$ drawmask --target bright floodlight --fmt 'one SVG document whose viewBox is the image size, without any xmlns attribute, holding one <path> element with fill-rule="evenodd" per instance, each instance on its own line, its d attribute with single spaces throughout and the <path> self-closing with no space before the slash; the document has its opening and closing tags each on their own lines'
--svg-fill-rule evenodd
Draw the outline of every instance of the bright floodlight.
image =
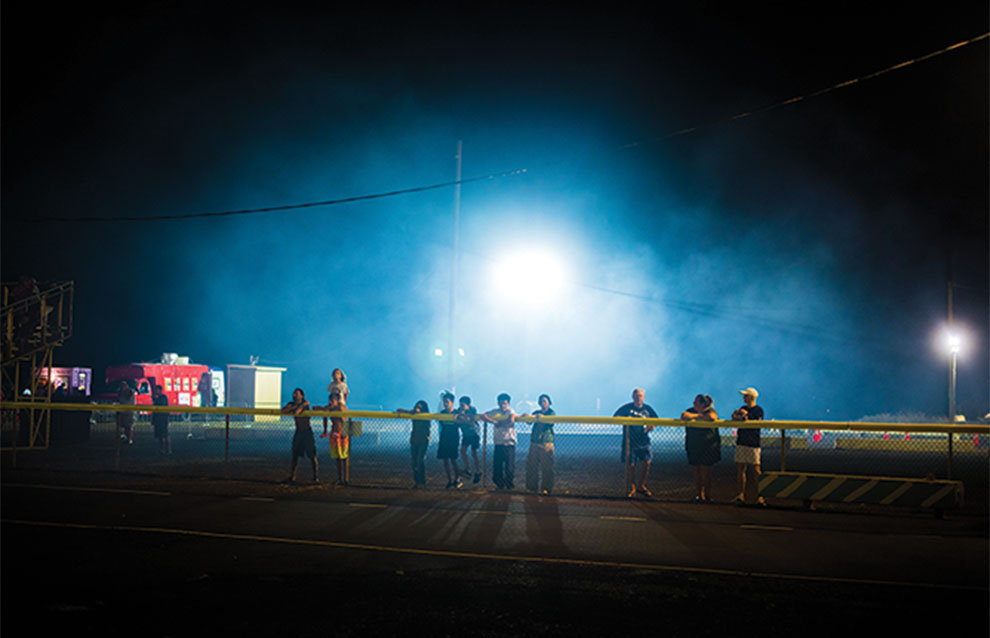
<svg viewBox="0 0 990 638">
<path fill-rule="evenodd" d="M 564 270 L 562 264 L 552 255 L 534 249 L 507 255 L 496 264 L 494 274 L 496 286 L 500 293 L 505 294 L 514 301 L 532 304 L 545 303 L 556 296 L 564 283 Z"/>
<path fill-rule="evenodd" d="M 961 347 L 961 340 L 959 335 L 949 333 L 946 338 L 946 344 L 948 349 L 951 354 L 959 354 Z"/>
</svg>

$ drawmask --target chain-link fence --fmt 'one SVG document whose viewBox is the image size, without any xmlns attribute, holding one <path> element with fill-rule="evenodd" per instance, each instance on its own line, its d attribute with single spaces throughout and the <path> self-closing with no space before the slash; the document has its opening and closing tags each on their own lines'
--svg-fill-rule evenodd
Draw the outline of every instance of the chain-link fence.
<svg viewBox="0 0 990 638">
<path fill-rule="evenodd" d="M 278 482 L 288 478 L 295 425 L 292 415 L 225 413 L 223 408 L 193 409 L 187 414 L 172 414 L 169 425 L 170 453 L 164 453 L 147 413 L 137 413 L 130 442 L 117 426 L 116 405 L 100 411 L 62 411 L 57 404 L 52 412 L 50 445 L 47 450 L 13 452 L 17 410 L 7 410 L 3 432 L 4 462 L 22 467 L 151 473 L 164 476 L 209 477 Z M 990 456 L 988 425 L 959 426 L 952 432 L 923 432 L 924 426 L 883 424 L 841 424 L 788 422 L 782 437 L 781 422 L 762 422 L 762 470 L 919 479 L 954 479 L 964 482 L 966 511 L 987 513 Z M 547 446 L 531 449 L 531 422 L 517 422 L 512 490 L 545 489 L 556 495 L 623 496 L 628 492 L 622 432 L 629 419 L 555 417 L 551 475 L 539 472 L 540 461 L 547 467 Z M 350 451 L 346 479 L 353 486 L 408 488 L 414 483 L 410 440 L 411 420 L 390 412 L 361 412 L 348 418 Z M 683 422 L 661 419 L 650 434 L 651 462 L 647 484 L 657 499 L 675 501 L 693 500 L 696 488 L 685 450 L 685 428 Z M 458 447 L 456 460 L 464 490 L 495 489 L 493 470 L 496 452 L 491 424 L 479 424 L 483 439 L 477 451 L 477 473 L 472 449 Z M 735 453 L 736 432 L 731 421 L 719 422 L 720 458 L 712 468 L 712 499 L 729 503 L 738 492 Z M 438 454 L 438 422 L 430 420 L 430 440 L 425 454 L 426 488 L 445 489 L 450 479 Z M 337 461 L 330 457 L 328 438 L 321 438 L 325 416 L 311 417 L 322 483 L 328 488 L 338 481 Z M 310 480 L 308 460 L 302 458 L 297 477 L 300 484 Z"/>
</svg>

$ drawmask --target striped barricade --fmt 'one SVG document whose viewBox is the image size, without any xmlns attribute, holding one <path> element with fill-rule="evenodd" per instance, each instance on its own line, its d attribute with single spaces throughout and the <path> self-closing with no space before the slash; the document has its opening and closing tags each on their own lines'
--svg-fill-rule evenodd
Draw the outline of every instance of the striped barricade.
<svg viewBox="0 0 990 638">
<path fill-rule="evenodd" d="M 860 503 L 934 509 L 939 510 L 961 506 L 963 501 L 963 485 L 961 481 L 843 475 L 794 472 L 766 472 L 760 477 L 759 486 L 760 495 L 766 498 L 781 498 L 838 503 L 856 504 Z"/>
</svg>

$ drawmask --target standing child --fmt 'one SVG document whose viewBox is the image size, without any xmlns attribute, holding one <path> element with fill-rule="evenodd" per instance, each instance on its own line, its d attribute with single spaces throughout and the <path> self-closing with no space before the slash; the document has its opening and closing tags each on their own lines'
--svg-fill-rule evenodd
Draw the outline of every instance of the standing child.
<svg viewBox="0 0 990 638">
<path fill-rule="evenodd" d="M 457 463 L 459 436 L 459 426 L 454 420 L 449 421 L 438 421 L 439 435 L 437 458 L 443 460 L 444 467 L 448 480 L 446 488 L 459 488 L 463 486 L 459 478 Z M 441 414 L 454 414 L 454 394 L 445 391 L 442 395 L 442 401 Z"/>
<path fill-rule="evenodd" d="M 412 419 L 410 442 L 411 462 L 414 479 L 414 488 L 422 488 L 426 486 L 425 458 L 430 436 L 430 421 L 423 419 Z M 412 410 L 397 409 L 396 412 L 402 414 L 426 414 L 429 410 L 426 400 L 418 400 Z"/>
<path fill-rule="evenodd" d="M 540 492 L 540 478 L 542 474 L 542 494 L 548 494 L 552 491 L 554 483 L 554 438 L 553 423 L 536 421 L 532 426 L 531 435 L 531 442 L 526 467 L 526 489 L 535 492 Z M 556 414 L 551 407 L 551 398 L 546 394 L 541 394 L 538 398 L 540 409 L 533 412 L 532 416 L 552 416 Z"/>
<path fill-rule="evenodd" d="M 515 425 L 516 415 L 510 406 L 511 398 L 506 392 L 498 395 L 497 399 L 499 407 L 489 411 L 480 417 L 486 421 L 493 424 L 494 459 L 493 480 L 498 489 L 512 489 L 514 485 L 514 475 L 516 434 Z"/>
<path fill-rule="evenodd" d="M 472 406 L 470 397 L 462 396 L 459 400 L 459 404 L 455 421 L 460 424 L 461 432 L 461 445 L 460 452 L 465 476 L 470 476 L 470 466 L 467 451 L 470 447 L 474 463 L 473 484 L 480 483 L 481 473 L 478 452 L 480 445 L 480 433 L 477 418 L 477 410 Z"/>
<path fill-rule="evenodd" d="M 349 437 L 344 427 L 344 419 L 338 416 L 329 418 L 332 426 L 328 435 L 327 426 L 327 419 L 324 417 L 324 430 L 320 438 L 329 438 L 329 445 L 331 457 L 336 463 L 338 484 L 346 486 L 349 482 Z M 346 403 L 349 393 L 345 375 L 341 369 L 337 368 L 332 371 L 332 380 L 328 387 L 329 397 L 328 405 L 324 408 L 328 411 L 344 411 L 348 409 Z"/>
</svg>

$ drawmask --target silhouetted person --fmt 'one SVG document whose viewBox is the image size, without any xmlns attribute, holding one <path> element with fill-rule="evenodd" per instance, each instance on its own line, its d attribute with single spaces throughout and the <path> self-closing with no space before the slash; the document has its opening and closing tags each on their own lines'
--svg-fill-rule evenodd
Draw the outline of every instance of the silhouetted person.
<svg viewBox="0 0 990 638">
<path fill-rule="evenodd" d="M 463 486 L 460 480 L 457 463 L 460 432 L 459 426 L 456 421 L 438 421 L 439 437 L 437 452 L 437 458 L 442 460 L 448 481 L 446 488 L 459 488 Z M 444 392 L 441 398 L 442 404 L 440 412 L 444 414 L 454 414 L 454 395 L 449 392 Z"/>
<path fill-rule="evenodd" d="M 621 458 L 626 465 L 626 485 L 628 489 L 627 497 L 631 498 L 636 495 L 637 490 L 645 496 L 652 496 L 652 491 L 646 486 L 645 481 L 648 475 L 652 457 L 651 444 L 649 435 L 654 426 L 638 424 L 624 426 Z M 645 403 L 645 390 L 641 388 L 635 388 L 632 393 L 633 402 L 622 405 L 613 415 L 615 417 L 658 418 L 656 413 L 652 407 Z"/>
<path fill-rule="evenodd" d="M 511 398 L 506 392 L 497 396 L 498 407 L 487 412 L 480 417 L 484 420 L 493 424 L 493 440 L 494 444 L 493 465 L 493 481 L 498 489 L 514 489 L 515 450 L 517 439 L 515 426 L 516 414 L 510 406 Z"/>
<path fill-rule="evenodd" d="M 121 438 L 127 440 L 128 444 L 133 444 L 133 428 L 135 417 L 135 413 L 131 411 L 119 411 L 116 413 L 117 421 L 117 427 Z M 121 381 L 118 387 L 118 403 L 122 405 L 136 405 L 136 393 L 125 381 Z"/>
<path fill-rule="evenodd" d="M 430 439 L 430 421 L 423 419 L 411 419 L 410 445 L 411 463 L 414 480 L 414 488 L 423 488 L 426 484 L 425 457 Z M 402 414 L 423 414 L 429 411 L 428 403 L 424 400 L 418 400 L 412 410 L 397 409 L 396 412 Z"/>
<path fill-rule="evenodd" d="M 721 459 L 721 442 L 717 427 L 686 427 L 685 446 L 689 463 L 693 468 L 694 480 L 697 492 L 695 501 L 699 503 L 711 503 L 711 474 L 712 466 Z M 695 398 L 692 407 L 684 411 L 681 416 L 681 420 L 715 422 L 719 418 L 713 407 L 713 399 L 708 395 L 699 394 Z"/>
<path fill-rule="evenodd" d="M 151 418 L 155 437 L 159 442 L 159 448 L 160 454 L 167 455 L 171 454 L 171 449 L 169 433 L 169 413 L 165 412 L 153 412 Z M 168 397 L 164 394 L 160 385 L 156 384 L 153 386 L 152 401 L 153 405 L 158 406 L 169 406 Z"/>
<path fill-rule="evenodd" d="M 735 454 L 735 461 L 737 469 L 737 487 L 738 493 L 734 501 L 739 504 L 748 503 L 765 504 L 763 497 L 759 496 L 757 482 L 761 473 L 761 451 L 760 428 L 756 427 L 737 427 L 737 436 Z M 759 395 L 758 391 L 752 386 L 740 391 L 743 397 L 744 405 L 733 412 L 732 417 L 733 421 L 761 421 L 764 417 L 764 411 L 756 402 Z M 747 481 L 747 473 L 752 475 L 752 480 Z M 746 490 L 748 482 L 750 490 Z"/>
<path fill-rule="evenodd" d="M 554 464 L 555 460 L 553 423 L 546 423 L 538 421 L 532 424 L 529 453 L 527 458 L 526 473 L 526 488 L 532 491 L 539 492 L 541 488 L 540 480 L 542 476 L 542 493 L 548 494 L 552 491 L 554 484 Z M 541 394 L 538 399 L 540 409 L 533 411 L 532 416 L 551 416 L 555 414 L 551 407 L 551 400 L 548 394 Z"/>
<path fill-rule="evenodd" d="M 310 409 L 310 404 L 305 398 L 305 392 L 300 388 L 296 388 L 293 392 L 293 400 L 285 405 L 280 412 L 284 414 L 294 414 L 295 430 L 292 442 L 292 457 L 290 475 L 286 482 L 293 483 L 296 479 L 297 466 L 299 457 L 305 456 L 310 459 L 312 471 L 312 479 L 314 483 L 319 483 L 318 465 L 314 434 L 311 427 L 311 418 L 307 416 L 299 416 L 302 412 Z"/>
</svg>

